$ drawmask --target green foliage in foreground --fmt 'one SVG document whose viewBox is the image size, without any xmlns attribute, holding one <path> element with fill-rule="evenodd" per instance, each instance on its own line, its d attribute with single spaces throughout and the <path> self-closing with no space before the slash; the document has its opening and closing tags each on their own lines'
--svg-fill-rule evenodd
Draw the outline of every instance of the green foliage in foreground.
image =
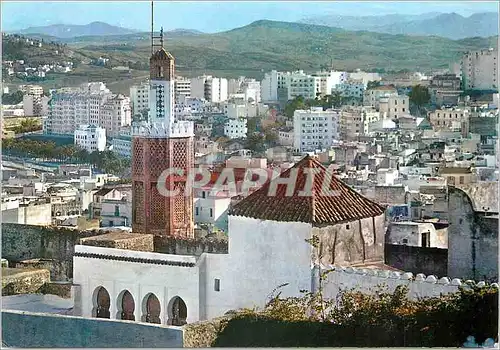
<svg viewBox="0 0 500 350">
<path fill-rule="evenodd" d="M 212 345 L 216 347 L 453 347 L 461 347 L 468 336 L 473 335 L 480 344 L 487 338 L 496 338 L 498 333 L 498 289 L 494 287 L 466 287 L 454 294 L 450 294 L 436 298 L 427 298 L 416 301 L 408 300 L 406 286 L 399 286 L 393 294 L 381 290 L 370 295 L 351 290 L 342 292 L 337 300 L 324 300 L 316 294 L 306 293 L 301 298 L 272 298 L 264 310 L 243 310 L 225 322 Z"/>
<path fill-rule="evenodd" d="M 2 141 L 2 150 L 5 154 L 23 157 L 37 158 L 49 161 L 54 161 L 76 162 L 84 164 L 91 164 L 96 168 L 111 174 L 119 175 L 127 171 L 130 166 L 130 160 L 118 156 L 110 151 L 88 153 L 86 150 L 79 149 L 73 145 L 64 145 L 58 146 L 53 142 L 49 142 L 26 139 L 6 139 Z"/>
</svg>

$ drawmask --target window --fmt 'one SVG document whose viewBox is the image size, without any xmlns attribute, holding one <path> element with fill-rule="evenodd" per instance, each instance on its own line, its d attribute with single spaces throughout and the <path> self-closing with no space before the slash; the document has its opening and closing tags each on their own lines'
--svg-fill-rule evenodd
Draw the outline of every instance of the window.
<svg viewBox="0 0 500 350">
<path fill-rule="evenodd" d="M 110 220 L 109 223 L 110 227 L 113 227 L 114 225 L 114 221 Z"/>
<path fill-rule="evenodd" d="M 214 284 L 214 291 L 220 291 L 220 279 L 215 279 Z"/>
<path fill-rule="evenodd" d="M 213 210 L 214 209 L 210 208 L 210 217 L 213 217 Z"/>
<path fill-rule="evenodd" d="M 459 179 L 459 184 L 464 184 L 464 176 L 460 176 Z"/>
<path fill-rule="evenodd" d="M 408 239 L 403 239 L 402 242 L 404 244 L 408 244 Z"/>
<path fill-rule="evenodd" d="M 206 198 L 206 194 L 205 191 L 202 191 L 202 198 Z"/>
<path fill-rule="evenodd" d="M 199 214 L 199 208 L 197 207 L 195 207 L 195 215 L 198 216 Z"/>
<path fill-rule="evenodd" d="M 115 205 L 115 211 L 114 215 L 116 216 L 120 216 L 120 210 L 119 205 Z"/>
<path fill-rule="evenodd" d="M 463 219 L 461 218 L 460 217 L 459 222 L 460 225 L 463 224 Z"/>
<path fill-rule="evenodd" d="M 346 229 L 350 229 L 350 225 L 348 223 L 346 226 Z"/>
</svg>

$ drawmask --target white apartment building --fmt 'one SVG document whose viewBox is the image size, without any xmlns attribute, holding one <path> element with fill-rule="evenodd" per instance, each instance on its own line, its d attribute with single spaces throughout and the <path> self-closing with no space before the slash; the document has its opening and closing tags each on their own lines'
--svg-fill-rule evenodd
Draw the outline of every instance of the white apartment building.
<svg viewBox="0 0 500 350">
<path fill-rule="evenodd" d="M 383 96 L 379 98 L 379 110 L 381 114 L 390 119 L 396 119 L 410 114 L 409 107 L 409 97 L 405 95 L 390 95 L 388 96 Z"/>
<path fill-rule="evenodd" d="M 278 141 L 281 146 L 293 146 L 294 144 L 294 133 L 293 128 L 289 127 L 281 128 L 278 132 Z"/>
<path fill-rule="evenodd" d="M 208 187 L 207 189 L 201 189 L 196 191 L 194 199 L 194 222 L 197 223 L 212 224 L 216 226 L 225 226 L 222 221 L 227 218 L 227 212 L 231 202 L 231 198 L 229 196 L 222 194 L 218 196 L 211 195 L 211 191 Z"/>
<path fill-rule="evenodd" d="M 139 85 L 135 85 L 130 88 L 130 100 L 132 111 L 132 116 L 142 115 L 143 112 L 149 110 L 149 99 L 150 87 L 149 82 L 144 82 Z"/>
<path fill-rule="evenodd" d="M 224 135 L 229 138 L 231 139 L 242 138 L 246 138 L 247 136 L 247 119 L 245 118 L 239 118 L 235 119 L 229 119 L 226 123 L 224 127 Z"/>
<path fill-rule="evenodd" d="M 323 71 L 317 72 L 311 75 L 307 74 L 302 71 L 288 72 L 279 72 L 274 70 L 266 74 L 260 85 L 261 91 L 261 101 L 265 103 L 274 103 L 279 100 L 278 89 L 286 89 L 287 95 L 287 99 L 291 100 L 298 96 L 302 96 L 307 99 L 314 99 L 317 95 L 321 96 L 331 94 L 333 88 L 337 85 L 342 83 L 347 80 L 347 73 L 336 71 Z"/>
<path fill-rule="evenodd" d="M 227 79 L 208 76 L 204 75 L 196 78 L 191 78 L 191 97 L 200 99 L 204 99 L 212 103 L 223 102 L 228 99 L 228 84 Z"/>
<path fill-rule="evenodd" d="M 462 85 L 464 90 L 474 89 L 481 90 L 498 90 L 498 52 L 496 49 L 490 48 L 491 49 L 468 52 L 462 57 L 461 64 Z"/>
<path fill-rule="evenodd" d="M 181 77 L 176 77 L 174 84 L 175 101 L 178 102 L 181 98 L 181 96 L 187 98 L 191 97 L 191 81 L 189 78 Z"/>
<path fill-rule="evenodd" d="M 120 94 L 119 95 L 115 95 L 107 100 L 101 107 L 99 121 L 98 125 L 106 129 L 107 137 L 114 137 L 118 136 L 123 127 L 130 126 L 132 121 L 131 114 L 130 98 Z"/>
<path fill-rule="evenodd" d="M 397 96 L 398 94 L 397 90 L 392 86 L 378 86 L 365 91 L 363 97 L 363 106 L 372 106 L 379 110 L 379 101 L 381 97 L 392 96 Z"/>
<path fill-rule="evenodd" d="M 42 96 L 43 94 L 43 87 L 38 85 L 22 85 L 21 84 L 20 89 L 24 94 L 36 96 Z"/>
<path fill-rule="evenodd" d="M 355 72 L 349 72 L 348 75 L 349 79 L 358 80 L 362 81 L 363 84 L 366 89 L 366 85 L 367 87 L 368 82 L 375 81 L 381 81 L 381 77 L 379 73 L 366 72 L 360 71 L 362 70 L 358 70 Z"/>
<path fill-rule="evenodd" d="M 95 125 L 106 129 L 109 136 L 116 136 L 121 128 L 131 124 L 131 114 L 130 99 L 122 95 L 115 95 L 101 83 L 92 83 L 88 84 L 84 84 L 78 89 L 65 89 L 53 92 L 49 107 L 48 116 L 44 123 L 44 133 L 48 134 L 73 135 L 76 129 L 81 125 Z"/>
<path fill-rule="evenodd" d="M 244 94 L 244 98 L 247 103 L 250 99 L 253 102 L 257 103 L 261 102 L 261 84 L 260 82 L 255 80 L 256 79 L 245 79 L 241 85 L 241 89 L 243 90 Z"/>
<path fill-rule="evenodd" d="M 274 103 L 278 101 L 278 86 L 279 72 L 275 70 L 265 74 L 264 78 L 261 82 L 261 101 L 265 103 Z"/>
<path fill-rule="evenodd" d="M 373 108 L 368 107 L 364 107 L 362 108 L 363 114 L 363 131 L 364 135 L 367 135 L 370 131 L 370 125 L 375 125 L 372 123 L 375 123 L 381 120 L 381 113 L 377 111 Z"/>
<path fill-rule="evenodd" d="M 44 117 L 48 115 L 48 105 L 50 98 L 46 96 L 42 95 L 25 94 L 23 97 L 23 107 L 25 116 Z"/>
<path fill-rule="evenodd" d="M 342 97 L 349 99 L 363 99 L 364 94 L 365 86 L 362 80 L 355 80 L 350 78 L 346 81 L 337 85 L 334 89 L 340 93 Z"/>
<path fill-rule="evenodd" d="M 74 144 L 80 148 L 84 149 L 88 152 L 91 153 L 95 151 L 104 151 L 106 146 L 106 129 L 93 125 L 80 125 L 74 133 Z"/>
<path fill-rule="evenodd" d="M 327 95 L 331 94 L 333 89 L 337 86 L 347 81 L 348 77 L 348 73 L 339 71 L 320 71 L 312 75 L 319 78 L 319 92 L 321 96 Z"/>
<path fill-rule="evenodd" d="M 294 133 L 294 148 L 300 152 L 310 152 L 319 149 L 329 148 L 334 142 L 339 140 L 339 125 L 340 111 L 336 110 L 329 110 L 325 111 L 321 108 L 312 108 L 309 110 L 296 110 L 294 114 L 294 125 L 293 129 Z"/>
</svg>

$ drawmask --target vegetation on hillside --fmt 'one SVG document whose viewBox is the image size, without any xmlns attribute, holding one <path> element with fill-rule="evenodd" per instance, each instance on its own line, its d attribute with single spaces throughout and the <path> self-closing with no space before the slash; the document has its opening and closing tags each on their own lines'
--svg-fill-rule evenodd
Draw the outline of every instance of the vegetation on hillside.
<svg viewBox="0 0 500 350">
<path fill-rule="evenodd" d="M 370 71 L 397 71 L 412 69 L 425 70 L 448 67 L 450 63 L 458 61 L 464 51 L 496 46 L 496 37 L 467 39 L 455 41 L 443 38 L 394 35 L 359 31 L 355 32 L 322 26 L 270 21 L 258 21 L 246 26 L 217 34 L 175 35 L 166 38 L 167 48 L 176 57 L 176 69 L 182 73 L 197 74 L 201 71 L 208 71 L 214 74 L 221 71 L 226 75 L 244 69 L 247 76 L 262 78 L 263 72 L 273 70 L 291 70 L 302 69 L 310 71 L 318 70 L 331 62 L 337 70 L 353 70 L 358 68 Z M 128 35 L 97 37 L 82 37 L 64 40 L 63 54 L 77 62 L 103 57 L 109 57 L 111 65 L 108 70 L 115 66 L 127 66 L 133 69 L 146 70 L 150 54 L 149 37 L 146 33 Z M 16 49 L 4 42 L 4 54 L 6 58 L 13 55 L 26 57 L 30 59 L 37 57 L 50 57 L 44 48 Z M 118 75 L 116 80 L 126 79 Z"/>
</svg>

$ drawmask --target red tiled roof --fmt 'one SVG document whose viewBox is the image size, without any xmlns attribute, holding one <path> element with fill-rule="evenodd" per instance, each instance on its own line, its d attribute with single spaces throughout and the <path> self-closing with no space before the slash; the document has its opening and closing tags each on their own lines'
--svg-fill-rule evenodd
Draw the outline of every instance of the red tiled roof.
<svg viewBox="0 0 500 350">
<path fill-rule="evenodd" d="M 282 173 L 280 177 L 272 180 L 233 207 L 230 215 L 247 217 L 264 220 L 269 220 L 285 222 L 303 222 L 315 225 L 332 224 L 351 221 L 380 215 L 384 213 L 384 207 L 366 198 L 338 179 L 320 163 L 310 156 L 306 156 L 291 168 Z M 288 178 L 293 170 L 297 171 L 297 176 L 293 190 L 288 189 L 290 195 L 286 196 L 287 186 L 276 184 L 279 178 Z M 312 186 L 310 188 L 309 170 L 304 171 L 304 169 L 316 169 Z M 304 196 L 299 193 L 306 189 L 312 188 L 312 195 Z M 277 189 L 273 197 L 271 185 Z"/>
</svg>

